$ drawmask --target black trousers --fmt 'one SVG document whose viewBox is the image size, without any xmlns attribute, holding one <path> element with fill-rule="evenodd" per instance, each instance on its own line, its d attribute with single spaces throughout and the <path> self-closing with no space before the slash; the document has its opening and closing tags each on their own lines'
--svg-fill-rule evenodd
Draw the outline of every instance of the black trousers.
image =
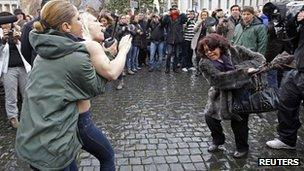
<svg viewBox="0 0 304 171">
<path fill-rule="evenodd" d="M 277 130 L 279 135 L 279 139 L 286 144 L 290 146 L 295 146 L 297 139 L 297 132 L 301 125 L 299 118 L 299 110 L 301 102 L 304 96 L 304 73 L 298 72 L 297 70 L 293 70 L 288 72 L 286 76 L 282 81 L 282 84 L 280 88 L 279 95 L 279 102 L 277 115 L 279 124 Z"/>
<path fill-rule="evenodd" d="M 239 121 L 232 119 L 231 120 L 231 127 L 233 131 L 235 139 L 236 147 L 237 150 L 241 152 L 246 151 L 249 149 L 248 140 L 248 132 L 249 130 L 248 125 L 248 121 L 249 115 L 248 114 L 244 114 L 240 115 L 243 121 Z M 220 145 L 224 144 L 225 140 L 225 136 L 223 132 L 223 129 L 221 124 L 221 120 L 218 120 L 206 115 L 205 118 L 207 124 L 211 132 L 211 135 L 213 139 L 213 143 L 216 145 Z"/>
</svg>

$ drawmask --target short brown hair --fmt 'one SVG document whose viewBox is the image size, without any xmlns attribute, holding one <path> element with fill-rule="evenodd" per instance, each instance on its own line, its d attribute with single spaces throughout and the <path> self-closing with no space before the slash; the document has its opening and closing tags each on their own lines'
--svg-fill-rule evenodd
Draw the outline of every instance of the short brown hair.
<svg viewBox="0 0 304 171">
<path fill-rule="evenodd" d="M 250 6 L 247 6 L 243 7 L 242 13 L 243 12 L 249 12 L 254 15 L 255 13 L 254 8 Z"/>
<path fill-rule="evenodd" d="M 197 47 L 199 54 L 204 56 L 205 54 L 204 45 L 208 46 L 210 50 L 211 49 L 219 48 L 221 52 L 221 54 L 228 55 L 228 50 L 230 47 L 230 45 L 227 39 L 220 35 L 215 33 L 210 33 L 212 34 L 209 34 L 199 41 Z"/>
<path fill-rule="evenodd" d="M 34 23 L 34 27 L 37 31 L 41 32 L 45 31 L 46 28 L 51 28 L 59 31 L 61 27 L 62 23 L 66 22 L 70 23 L 73 17 L 77 14 L 77 10 L 75 6 L 72 4 L 66 1 L 58 0 L 54 0 L 47 2 L 42 9 L 40 14 L 41 20 Z"/>
</svg>

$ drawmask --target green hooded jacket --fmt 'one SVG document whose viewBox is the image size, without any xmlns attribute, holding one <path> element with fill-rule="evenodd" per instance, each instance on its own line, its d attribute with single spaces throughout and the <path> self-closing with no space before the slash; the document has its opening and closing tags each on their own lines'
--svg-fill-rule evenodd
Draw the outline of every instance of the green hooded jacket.
<svg viewBox="0 0 304 171">
<path fill-rule="evenodd" d="M 36 168 L 43 170 L 60 170 L 68 166 L 75 158 L 81 146 L 77 132 L 77 123 L 79 114 L 76 103 L 78 100 L 89 99 L 104 92 L 106 80 L 96 73 L 91 63 L 89 55 L 84 44 L 76 42 L 62 33 L 51 29 L 44 33 L 40 33 L 32 31 L 30 34 L 30 41 L 32 46 L 39 56 L 35 59 L 34 66 L 29 75 L 29 79 L 26 87 L 21 114 L 20 125 L 17 131 L 16 140 L 16 151 L 18 156 Z"/>
<path fill-rule="evenodd" d="M 267 43 L 267 30 L 266 26 L 264 26 L 262 22 L 259 18 L 255 17 L 254 18 L 250 25 L 244 26 L 244 24 L 243 23 L 239 23 L 236 27 L 234 33 L 234 35 L 231 41 L 233 45 L 237 45 L 246 47 L 255 52 L 259 52 L 263 55 L 265 55 Z"/>
</svg>

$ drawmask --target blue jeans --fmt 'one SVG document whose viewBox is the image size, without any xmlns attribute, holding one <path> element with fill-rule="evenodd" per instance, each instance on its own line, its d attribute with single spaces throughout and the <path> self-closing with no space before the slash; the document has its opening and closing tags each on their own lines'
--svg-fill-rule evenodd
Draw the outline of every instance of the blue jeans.
<svg viewBox="0 0 304 171">
<path fill-rule="evenodd" d="M 150 54 L 149 65 L 150 69 L 154 69 L 155 68 L 160 69 L 162 64 L 162 62 L 164 55 L 164 43 L 162 40 L 161 42 L 157 41 L 153 41 L 152 43 L 151 41 L 150 50 Z M 156 56 L 156 50 L 158 53 L 158 57 L 159 57 L 157 61 Z"/>
<path fill-rule="evenodd" d="M 138 60 L 139 48 L 136 46 L 132 45 L 127 55 L 127 69 L 130 70 L 134 70 L 138 68 Z"/>
<path fill-rule="evenodd" d="M 60 171 L 78 171 L 76 160 L 73 160 L 71 164 L 62 170 Z M 29 167 L 34 171 L 40 171 L 40 170 L 32 166 Z"/>
<path fill-rule="evenodd" d="M 92 121 L 91 117 L 91 113 L 92 112 L 88 111 L 79 115 L 78 124 L 79 134 L 83 145 L 82 148 L 94 156 L 99 160 L 100 164 L 100 170 L 105 171 L 115 171 L 114 152 L 112 147 L 110 143 L 104 134 L 96 127 Z"/>
<path fill-rule="evenodd" d="M 171 61 L 172 56 L 173 58 L 173 69 L 177 69 L 177 65 L 180 61 L 180 57 L 181 47 L 182 44 L 167 44 L 167 51 L 168 55 L 167 53 L 166 65 L 166 69 L 170 69 Z"/>
</svg>

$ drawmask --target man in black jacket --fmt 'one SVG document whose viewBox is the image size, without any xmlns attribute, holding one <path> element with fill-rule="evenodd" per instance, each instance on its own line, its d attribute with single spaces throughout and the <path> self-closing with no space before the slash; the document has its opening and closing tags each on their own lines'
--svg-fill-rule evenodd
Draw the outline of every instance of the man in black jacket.
<svg viewBox="0 0 304 171">
<path fill-rule="evenodd" d="M 21 52 L 25 59 L 31 59 L 30 63 L 32 67 L 33 66 L 33 62 L 36 57 L 37 53 L 34 50 L 30 44 L 29 39 L 29 34 L 33 27 L 33 23 L 40 20 L 40 15 L 39 17 L 30 22 L 27 23 L 23 26 L 21 36 Z M 41 8 L 49 1 L 51 0 L 42 0 L 41 4 Z"/>
<path fill-rule="evenodd" d="M 296 147 L 297 135 L 297 131 L 301 125 L 299 118 L 299 109 L 304 96 L 304 6 L 297 16 L 297 20 L 299 24 L 298 31 L 298 44 L 297 48 L 294 53 L 294 57 L 296 62 L 296 69 L 292 70 L 287 74 L 285 79 L 281 87 L 279 94 L 279 100 L 280 102 L 278 106 L 278 113 L 277 113 L 279 125 L 278 124 L 277 130 L 279 138 L 267 142 L 266 145 L 271 148 L 278 149 L 295 149 Z"/>
<path fill-rule="evenodd" d="M 167 52 L 166 67 L 166 71 L 164 72 L 169 73 L 170 71 L 170 66 L 172 56 L 173 58 L 173 70 L 174 72 L 178 72 L 177 67 L 177 65 L 180 60 L 180 58 L 181 46 L 184 40 L 183 33 L 183 26 L 187 21 L 187 17 L 185 13 L 180 14 L 176 4 L 173 4 L 171 8 L 170 9 L 169 14 L 164 16 L 162 21 L 166 29 Z"/>
</svg>

